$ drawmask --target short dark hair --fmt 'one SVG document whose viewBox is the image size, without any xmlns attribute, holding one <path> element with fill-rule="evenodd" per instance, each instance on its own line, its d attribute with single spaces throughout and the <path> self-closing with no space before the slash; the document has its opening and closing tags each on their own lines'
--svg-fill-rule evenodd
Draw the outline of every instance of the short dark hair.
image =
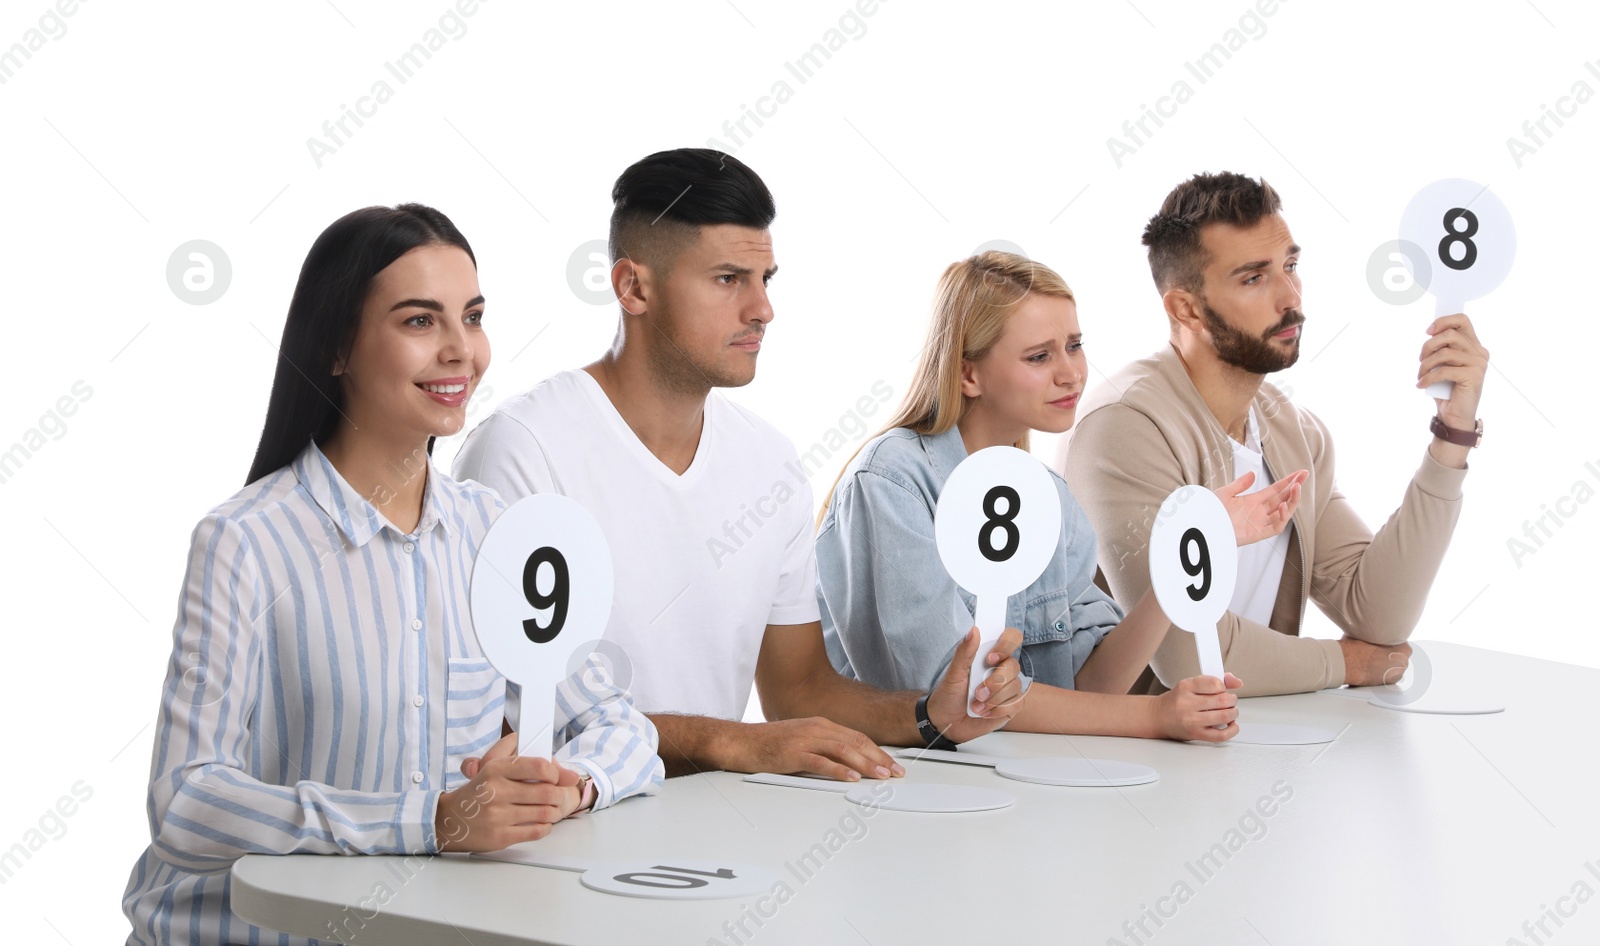
<svg viewBox="0 0 1600 946">
<path fill-rule="evenodd" d="M 611 192 L 614 205 L 609 232 L 609 250 L 612 263 L 626 256 L 665 271 L 684 247 L 698 236 L 701 226 L 731 223 L 765 231 L 777 215 L 773 197 L 761 178 L 744 163 L 721 151 L 704 148 L 686 148 L 654 153 L 629 166 L 617 179 Z"/>
<path fill-rule="evenodd" d="M 247 485 L 291 462 L 310 440 L 320 444 L 335 431 L 344 403 L 341 377 L 332 374 L 337 360 L 350 354 L 372 278 L 404 254 L 421 246 L 439 245 L 459 247 L 477 264 L 471 246 L 450 219 L 433 207 L 406 202 L 395 207 L 373 206 L 354 211 L 333 222 L 317 237 L 304 260 L 286 318 L 266 415 Z M 430 437 L 427 448 L 430 456 L 435 438 Z"/>
<path fill-rule="evenodd" d="M 1148 248 L 1148 259 L 1154 281 L 1162 293 L 1173 287 L 1198 292 L 1203 284 L 1203 270 L 1208 261 L 1201 240 L 1201 230 L 1209 224 L 1224 223 L 1247 228 L 1281 209 L 1281 200 L 1276 191 L 1265 181 L 1230 172 L 1197 174 L 1172 190 L 1144 229 L 1141 242 Z"/>
</svg>

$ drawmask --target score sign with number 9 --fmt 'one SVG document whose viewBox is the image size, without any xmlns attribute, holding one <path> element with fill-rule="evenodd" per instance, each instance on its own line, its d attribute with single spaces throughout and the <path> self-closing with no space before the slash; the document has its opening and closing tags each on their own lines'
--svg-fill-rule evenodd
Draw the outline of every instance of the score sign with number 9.
<svg viewBox="0 0 1600 946">
<path fill-rule="evenodd" d="M 1222 678 L 1223 666 L 1215 625 L 1230 606 L 1237 575 L 1237 546 L 1232 522 L 1221 500 L 1211 490 L 1188 484 L 1172 492 L 1163 503 L 1151 533 L 1149 555 L 1152 589 L 1167 619 L 1180 628 L 1195 635 L 1202 673 Z"/>
<path fill-rule="evenodd" d="M 565 496 L 540 493 L 523 499 L 505 510 L 488 531 L 474 561 L 470 589 L 471 621 L 482 651 L 503 677 L 522 686 L 523 719 L 516 721 L 522 753 L 549 757 L 549 736 L 554 713 L 554 688 L 565 675 L 572 652 L 601 638 L 608 623 L 613 597 L 613 566 L 608 544 L 598 523 L 582 505 Z M 530 744 L 541 732 L 547 736 L 537 749 Z"/>
</svg>

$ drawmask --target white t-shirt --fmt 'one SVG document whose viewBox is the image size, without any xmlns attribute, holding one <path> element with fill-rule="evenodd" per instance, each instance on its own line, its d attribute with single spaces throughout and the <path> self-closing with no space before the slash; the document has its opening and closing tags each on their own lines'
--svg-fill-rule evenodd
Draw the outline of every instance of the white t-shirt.
<svg viewBox="0 0 1600 946">
<path fill-rule="evenodd" d="M 1288 550 L 1289 532 L 1288 527 L 1272 538 L 1239 547 L 1237 579 L 1229 610 L 1240 616 L 1264 625 L 1268 624 L 1276 600 Z M 1246 443 L 1231 441 L 1234 455 L 1234 478 L 1248 472 L 1255 472 L 1255 480 L 1246 495 L 1264 488 L 1270 484 L 1260 444 L 1258 421 L 1253 407 L 1248 415 Z"/>
<path fill-rule="evenodd" d="M 680 476 L 662 464 L 634 434 L 594 378 L 582 369 L 556 375 L 505 403 L 467 436 L 454 463 L 454 476 L 494 488 L 508 505 L 534 492 L 557 492 L 581 502 L 602 526 L 615 564 L 615 598 L 605 637 L 626 655 L 632 698 L 641 710 L 741 719 L 748 702 L 765 626 L 817 622 L 812 492 L 792 443 L 768 423 L 713 391 L 707 398 L 701 439 L 690 467 Z"/>
</svg>

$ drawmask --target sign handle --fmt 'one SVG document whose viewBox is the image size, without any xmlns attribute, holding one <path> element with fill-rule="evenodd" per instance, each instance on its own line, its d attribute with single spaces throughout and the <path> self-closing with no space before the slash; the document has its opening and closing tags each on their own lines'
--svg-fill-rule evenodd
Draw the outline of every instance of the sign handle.
<svg viewBox="0 0 1600 946">
<path fill-rule="evenodd" d="M 997 643 L 1004 630 L 1006 606 L 1009 596 L 990 592 L 978 594 L 975 606 L 974 622 L 979 631 L 980 643 L 970 668 L 966 710 L 968 717 L 976 717 L 971 708 L 977 690 L 992 670 L 985 663 L 987 656 Z"/>
<path fill-rule="evenodd" d="M 1201 673 L 1223 679 L 1225 670 L 1217 630 L 1213 625 L 1192 634 L 1196 643 Z"/>
<path fill-rule="evenodd" d="M 1463 312 L 1465 307 L 1464 301 L 1441 295 L 1436 298 L 1435 318 Z M 1428 386 L 1425 393 L 1430 397 L 1447 400 L 1452 396 L 1455 382 L 1447 381 L 1438 381 Z"/>
</svg>

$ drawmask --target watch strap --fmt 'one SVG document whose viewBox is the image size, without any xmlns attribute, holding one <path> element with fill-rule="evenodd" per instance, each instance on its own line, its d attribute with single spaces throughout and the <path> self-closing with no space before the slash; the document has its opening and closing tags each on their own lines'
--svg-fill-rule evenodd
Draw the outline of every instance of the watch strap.
<svg viewBox="0 0 1600 946">
<path fill-rule="evenodd" d="M 1450 443 L 1471 448 L 1478 446 L 1481 441 L 1483 426 L 1482 419 L 1477 419 L 1473 430 L 1463 430 L 1447 426 L 1438 415 L 1433 415 L 1430 424 L 1430 431 L 1435 437 Z"/>
<path fill-rule="evenodd" d="M 915 709 L 918 732 L 923 741 L 925 748 L 941 750 L 955 750 L 958 746 L 955 742 L 945 737 L 932 722 L 927 711 L 927 705 L 930 694 L 925 694 L 917 701 Z"/>
</svg>

